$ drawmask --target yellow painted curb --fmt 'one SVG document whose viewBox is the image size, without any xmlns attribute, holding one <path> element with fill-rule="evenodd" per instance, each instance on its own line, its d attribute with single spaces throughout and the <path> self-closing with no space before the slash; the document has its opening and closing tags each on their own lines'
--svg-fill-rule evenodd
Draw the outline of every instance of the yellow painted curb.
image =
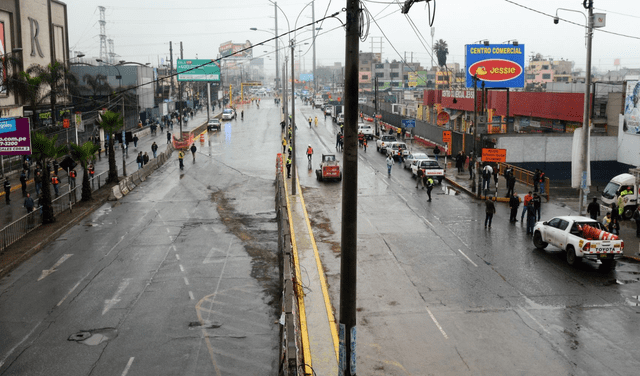
<svg viewBox="0 0 640 376">
<path fill-rule="evenodd" d="M 327 315 L 334 344 L 334 348 L 336 356 L 336 359 L 339 363 L 339 340 L 337 330 L 337 324 L 329 296 L 328 287 L 326 281 L 326 279 L 313 233 L 309 219 L 308 214 L 299 181 L 298 179 L 297 184 L 300 197 L 312 245 L 313 248 L 321 284 Z"/>
</svg>

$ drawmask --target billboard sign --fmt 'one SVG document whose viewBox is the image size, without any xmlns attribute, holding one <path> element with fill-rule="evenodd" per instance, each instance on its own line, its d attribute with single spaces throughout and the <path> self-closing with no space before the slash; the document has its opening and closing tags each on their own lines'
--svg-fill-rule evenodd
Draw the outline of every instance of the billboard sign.
<svg viewBox="0 0 640 376">
<path fill-rule="evenodd" d="M 23 118 L 0 118 L 0 155 L 27 155 L 31 154 L 30 127 L 29 118 Z"/>
<path fill-rule="evenodd" d="M 220 81 L 220 63 L 213 60 L 199 59 L 178 59 L 176 65 L 178 76 L 178 81 Z"/>
<path fill-rule="evenodd" d="M 482 148 L 482 161 L 485 162 L 494 162 L 505 163 L 506 161 L 506 149 L 498 149 L 486 148 Z"/>
<path fill-rule="evenodd" d="M 524 69 L 525 59 L 524 53 L 525 49 L 524 45 L 499 44 L 495 45 L 474 44 L 466 46 L 466 87 L 474 87 L 473 78 L 475 74 L 478 79 L 478 87 L 483 81 L 486 88 L 520 88 L 524 87 L 525 79 Z"/>
<path fill-rule="evenodd" d="M 234 43 L 230 41 L 222 43 L 219 48 L 219 52 L 222 57 L 237 58 L 252 58 L 252 43 L 248 40 L 244 43 Z M 246 50 L 242 52 L 238 52 L 242 50 Z"/>
<path fill-rule="evenodd" d="M 628 134 L 640 135 L 640 81 L 627 81 L 626 86 L 625 103 L 624 112 L 623 131 Z"/>
</svg>

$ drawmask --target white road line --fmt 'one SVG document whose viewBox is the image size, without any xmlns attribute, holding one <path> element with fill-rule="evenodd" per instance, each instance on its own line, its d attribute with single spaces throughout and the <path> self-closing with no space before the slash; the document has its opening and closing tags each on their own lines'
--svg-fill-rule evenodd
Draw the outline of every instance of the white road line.
<svg viewBox="0 0 640 376">
<path fill-rule="evenodd" d="M 42 270 L 41 276 L 39 277 L 37 281 L 39 281 L 45 278 L 49 275 L 56 271 L 57 266 L 58 267 L 69 258 L 74 254 L 64 254 L 50 269 Z"/>
<path fill-rule="evenodd" d="M 446 340 L 448 337 L 447 335 L 432 313 L 428 307 L 425 307 L 432 320 L 436 325 Z"/>
<path fill-rule="evenodd" d="M 171 233 L 170 232 L 169 228 L 166 228 L 167 233 Z"/>
<path fill-rule="evenodd" d="M 179 264 L 179 267 L 181 271 L 182 272 L 186 271 L 185 270 L 183 266 L 184 265 Z"/>
<path fill-rule="evenodd" d="M 114 294 L 112 298 L 108 300 L 105 300 L 105 306 L 103 310 L 102 315 L 106 313 L 121 300 L 119 297 L 129 284 L 131 280 L 131 278 L 125 278 L 120 284 L 117 290 Z"/>
<path fill-rule="evenodd" d="M 122 236 L 121 236 L 120 240 L 104 255 L 107 256 L 122 242 L 126 234 Z"/>
<path fill-rule="evenodd" d="M 175 245 L 172 244 L 171 246 L 174 251 L 177 252 L 177 250 L 175 246 Z"/>
<path fill-rule="evenodd" d="M 434 227 L 431 223 L 431 222 L 427 220 L 424 216 L 418 216 L 425 221 L 431 228 L 435 228 Z"/>
<path fill-rule="evenodd" d="M 82 280 L 79 280 L 73 287 L 63 298 L 56 306 L 59 307 L 73 291 L 78 287 Z"/>
<path fill-rule="evenodd" d="M 183 277 L 186 285 L 189 285 L 189 281 L 188 281 L 187 277 Z"/>
<path fill-rule="evenodd" d="M 194 300 L 194 296 L 192 292 L 193 291 L 189 291 L 189 294 L 190 300 Z"/>
<path fill-rule="evenodd" d="M 548 334 L 550 334 L 550 332 L 536 319 L 524 308 L 522 307 L 518 307 L 523 311 L 537 324 L 539 325 L 542 330 Z"/>
<path fill-rule="evenodd" d="M 406 203 L 408 203 L 407 199 L 400 194 L 397 195 Z"/>
<path fill-rule="evenodd" d="M 177 254 L 175 255 L 177 260 L 178 260 L 179 262 L 180 258 L 179 254 Z"/>
<path fill-rule="evenodd" d="M 461 249 L 458 249 L 459 252 L 470 262 L 476 267 L 478 267 L 478 265 L 473 262 Z"/>
<path fill-rule="evenodd" d="M 121 375 L 121 376 L 125 376 L 127 375 L 132 364 L 135 358 L 133 357 L 131 357 L 128 362 L 126 366 Z"/>
<path fill-rule="evenodd" d="M 2 360 L 0 360 L 0 368 L 4 364 L 7 359 L 17 348 L 19 346 L 30 337 L 42 322 L 43 321 L 39 321 L 34 327 L 23 339 L 12 348 L 6 354 Z"/>
</svg>

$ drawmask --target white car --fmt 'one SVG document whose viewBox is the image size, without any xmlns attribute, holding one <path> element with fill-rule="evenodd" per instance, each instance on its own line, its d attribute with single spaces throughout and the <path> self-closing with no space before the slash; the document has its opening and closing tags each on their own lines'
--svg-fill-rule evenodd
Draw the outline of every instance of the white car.
<svg viewBox="0 0 640 376">
<path fill-rule="evenodd" d="M 370 125 L 363 123 L 359 123 L 358 126 L 358 134 L 362 133 L 366 138 L 370 140 L 373 139 L 374 131 L 373 127 Z"/>
<path fill-rule="evenodd" d="M 337 116 L 337 123 L 338 125 L 343 124 L 344 124 L 344 115 L 345 114 L 341 113 Z"/>
<path fill-rule="evenodd" d="M 411 168 L 412 178 L 417 177 L 418 169 L 422 169 L 424 174 L 431 177 L 441 184 L 444 178 L 445 174 L 445 170 L 440 166 L 438 162 L 432 159 L 427 159 L 425 160 L 416 160 L 411 164 Z"/>
<path fill-rule="evenodd" d="M 404 162 L 404 167 L 405 169 L 409 169 L 413 161 L 431 159 L 424 153 L 409 153 L 405 159 Z"/>
<path fill-rule="evenodd" d="M 405 158 L 409 153 L 407 146 L 404 142 L 392 142 L 388 144 L 387 143 L 387 147 L 386 152 L 387 156 L 391 156 L 395 159 L 398 159 L 400 155 L 398 150 L 402 149 L 402 157 Z"/>
<path fill-rule="evenodd" d="M 222 120 L 230 120 L 235 119 L 237 115 L 236 114 L 235 110 L 228 108 L 229 109 L 224 109 L 222 115 Z"/>
</svg>

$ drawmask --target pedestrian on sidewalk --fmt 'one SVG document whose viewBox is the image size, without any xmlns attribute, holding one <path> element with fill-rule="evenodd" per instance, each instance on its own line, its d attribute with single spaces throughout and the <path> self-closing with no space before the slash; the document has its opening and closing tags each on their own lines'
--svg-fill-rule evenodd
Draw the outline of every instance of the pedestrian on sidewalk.
<svg viewBox="0 0 640 376">
<path fill-rule="evenodd" d="M 536 192 L 534 192 L 533 197 L 531 201 L 533 202 L 535 212 L 537 219 L 537 221 L 540 221 L 541 213 L 541 199 L 540 195 Z"/>
<path fill-rule="evenodd" d="M 9 205 L 10 205 L 10 198 L 11 188 L 11 184 L 8 177 L 6 177 L 3 185 L 4 187 L 6 204 Z"/>
<path fill-rule="evenodd" d="M 484 194 L 485 198 L 490 188 L 490 183 L 493 173 L 493 168 L 488 164 L 483 167 L 482 174 L 482 187 Z"/>
<path fill-rule="evenodd" d="M 23 164 L 23 169 L 26 173 L 26 179 L 28 180 L 30 177 L 30 160 L 27 158 L 25 158 L 25 160 Z"/>
<path fill-rule="evenodd" d="M 497 167 L 494 170 L 493 175 L 495 186 L 495 197 L 497 197 L 498 193 L 498 172 L 499 166 L 495 166 Z"/>
<path fill-rule="evenodd" d="M 141 151 L 140 151 L 136 158 L 137 166 L 138 164 L 138 170 L 142 169 L 143 165 L 143 156 Z"/>
<path fill-rule="evenodd" d="M 56 175 L 59 169 L 59 164 L 57 160 L 55 158 L 53 161 L 53 171 Z"/>
<path fill-rule="evenodd" d="M 536 168 L 533 176 L 534 192 L 538 192 L 540 177 L 540 170 Z"/>
<path fill-rule="evenodd" d="M 157 158 L 157 154 L 158 146 L 155 141 L 154 141 L 152 145 L 151 144 L 151 148 L 154 158 Z"/>
<path fill-rule="evenodd" d="M 524 217 L 527 213 L 529 207 L 529 203 L 533 198 L 532 193 L 530 190 L 527 195 L 525 195 L 524 199 L 523 208 L 521 216 L 521 222 L 523 222 L 524 218 Z"/>
<path fill-rule="evenodd" d="M 51 182 L 54 188 L 56 198 L 57 197 L 59 196 L 59 179 L 57 175 L 58 174 L 54 172 L 51 178 Z"/>
<path fill-rule="evenodd" d="M 184 168 L 184 155 L 185 155 L 183 150 L 180 150 L 178 154 L 179 164 L 180 170 L 183 170 Z"/>
<path fill-rule="evenodd" d="M 597 221 L 597 218 L 600 214 L 600 206 L 598 202 L 596 197 L 593 197 L 593 201 L 589 204 L 587 208 L 587 213 L 591 216 L 589 217 Z"/>
<path fill-rule="evenodd" d="M 632 218 L 635 222 L 636 226 L 636 237 L 640 237 L 640 206 L 637 206 L 637 207 L 632 216 Z"/>
<path fill-rule="evenodd" d="M 494 202 L 490 199 L 489 198 L 485 200 L 485 214 L 486 212 L 484 227 L 487 228 L 491 228 L 492 219 L 494 214 L 495 214 L 496 210 Z"/>
<path fill-rule="evenodd" d="M 368 139 L 364 138 L 363 143 L 363 148 L 365 153 L 366 153 L 367 147 L 367 140 Z"/>
<path fill-rule="evenodd" d="M 21 173 L 20 177 L 19 179 L 21 184 L 22 192 L 23 197 L 26 196 L 27 190 L 27 175 L 25 170 L 24 169 Z"/>
<path fill-rule="evenodd" d="M 620 226 L 619 222 L 617 218 L 613 219 L 612 220 L 609 227 L 609 232 L 615 235 L 620 235 Z"/>
<path fill-rule="evenodd" d="M 170 144 L 171 142 L 171 132 L 170 134 L 169 130 L 167 130 L 167 144 Z"/>
<path fill-rule="evenodd" d="M 27 213 L 31 213 L 34 210 L 35 204 L 34 200 L 31 197 L 29 193 L 27 193 L 26 197 L 23 204 L 27 211 Z"/>
<path fill-rule="evenodd" d="M 191 153 L 192 153 L 193 163 L 195 163 L 197 147 L 196 148 L 195 143 L 193 143 L 190 149 Z"/>
<path fill-rule="evenodd" d="M 424 170 L 420 168 L 418 168 L 417 171 L 416 183 L 416 187 L 415 188 L 417 189 L 419 184 L 421 184 L 423 179 L 422 179 L 424 175 Z M 423 183 L 422 189 L 424 189 L 424 185 Z"/>
<path fill-rule="evenodd" d="M 288 178 L 292 177 L 291 176 L 291 167 L 292 165 L 291 156 L 289 156 L 286 161 L 287 177 Z"/>
<path fill-rule="evenodd" d="M 510 199 L 509 203 L 510 213 L 510 222 L 517 222 L 517 214 L 518 208 L 520 204 L 520 200 L 516 192 L 514 192 Z"/>
<path fill-rule="evenodd" d="M 148 163 L 150 159 L 148 154 L 146 151 L 143 156 L 143 167 Z"/>
<path fill-rule="evenodd" d="M 474 158 L 473 152 L 470 152 L 468 158 L 468 166 L 470 179 L 468 180 L 473 180 L 474 178 L 475 159 Z"/>
<path fill-rule="evenodd" d="M 601 222 L 603 226 L 607 229 L 608 229 L 611 222 L 611 212 L 607 212 L 607 213 L 603 218 L 602 222 Z"/>
<path fill-rule="evenodd" d="M 438 157 L 440 153 L 440 150 L 438 146 L 436 145 L 433 150 L 433 153 L 435 157 L 436 161 L 438 161 Z"/>
<path fill-rule="evenodd" d="M 42 176 L 40 171 L 36 171 L 34 178 L 35 187 L 36 191 L 36 195 L 38 196 L 40 195 L 40 191 L 42 187 Z"/>
<path fill-rule="evenodd" d="M 72 189 L 76 187 L 76 181 L 77 173 L 75 169 L 73 169 L 69 171 L 70 186 L 71 188 Z"/>
<path fill-rule="evenodd" d="M 428 202 L 430 202 L 432 201 L 431 194 L 432 188 L 433 190 L 434 183 L 433 179 L 429 176 L 428 175 L 426 185 L 428 197 Z"/>
<path fill-rule="evenodd" d="M 391 155 L 388 155 L 386 162 L 388 170 L 388 177 L 392 176 L 391 175 L 391 171 L 394 164 L 395 163 L 394 160 Z"/>
<path fill-rule="evenodd" d="M 540 195 L 542 196 L 546 195 L 545 186 L 546 177 L 544 172 L 541 169 L 540 172 L 539 179 Z"/>
<path fill-rule="evenodd" d="M 462 151 L 460 151 L 456 156 L 456 166 L 458 173 L 458 174 L 463 172 L 464 157 L 463 156 Z"/>
<path fill-rule="evenodd" d="M 533 235 L 534 228 L 536 221 L 536 214 L 533 202 L 530 200 L 527 206 L 528 207 L 527 214 L 527 234 L 529 234 Z"/>
<path fill-rule="evenodd" d="M 134 134 L 133 138 L 132 138 L 134 145 L 135 148 L 137 148 L 137 143 L 139 139 L 137 135 L 138 134 Z"/>
<path fill-rule="evenodd" d="M 515 176 L 512 174 L 510 174 L 507 183 L 507 197 L 511 197 L 513 194 L 515 190 L 515 186 L 516 180 Z"/>
</svg>

